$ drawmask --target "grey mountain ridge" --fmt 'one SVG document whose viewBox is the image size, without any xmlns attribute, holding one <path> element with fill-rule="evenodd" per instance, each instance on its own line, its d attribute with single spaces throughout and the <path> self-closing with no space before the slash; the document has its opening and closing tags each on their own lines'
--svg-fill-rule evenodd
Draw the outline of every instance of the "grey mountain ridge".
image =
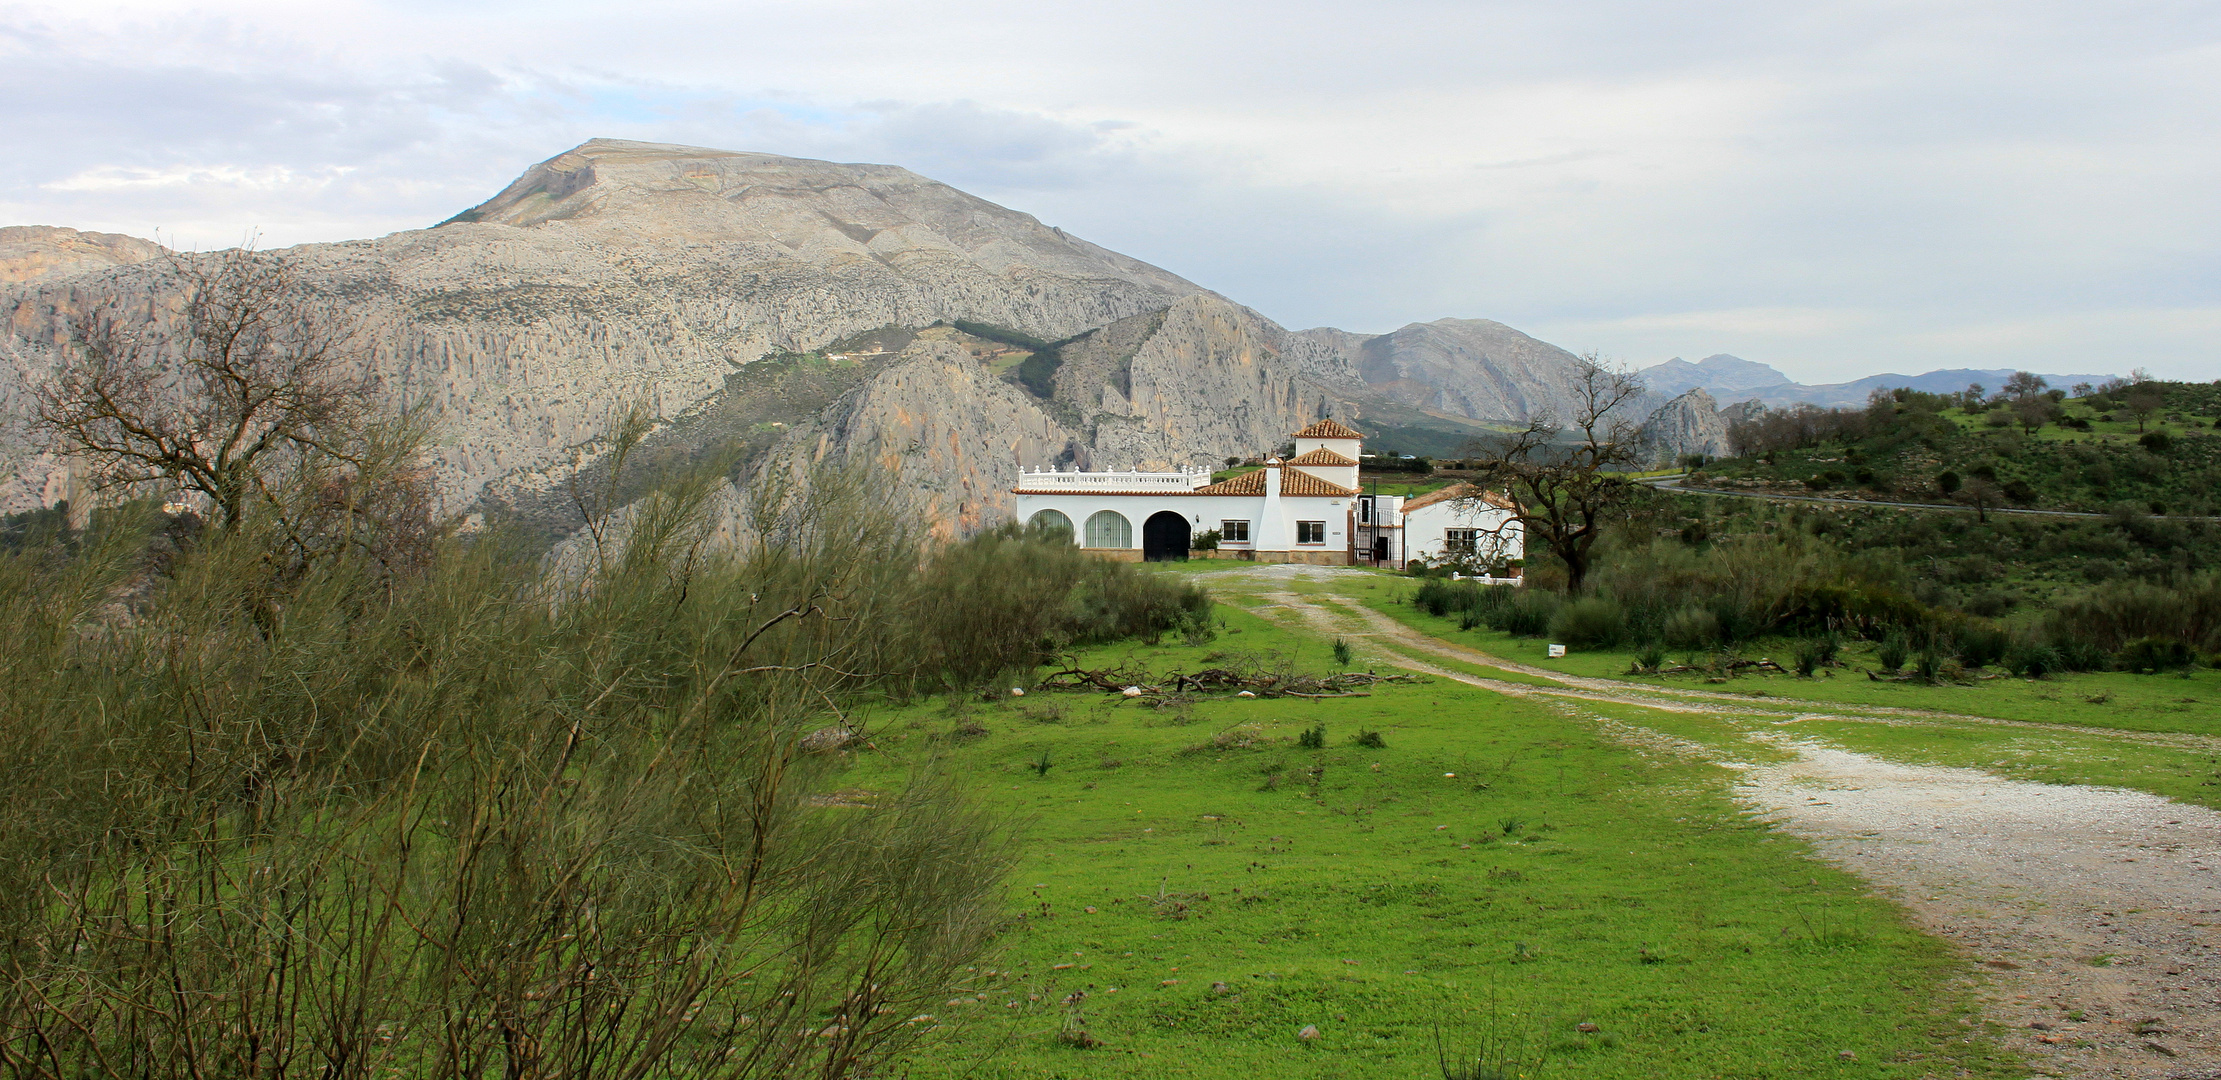
<svg viewBox="0 0 2221 1080">
<path fill-rule="evenodd" d="M 1772 367 L 1719 353 L 1693 365 L 1677 357 L 1637 372 L 1637 376 L 1654 392 L 1671 396 L 1701 387 L 1724 406 L 1753 401 L 1774 408 L 1809 403 L 1826 407 L 1864 405 L 1873 390 L 1905 388 L 1934 393 L 1958 392 L 1976 383 L 1995 393 L 2015 372 L 2011 369 L 1941 369 L 1917 375 L 1880 374 L 1840 384 L 1808 385 L 1797 383 Z M 2044 375 L 2051 386 L 2066 390 L 2079 383 L 2100 384 L 2114 375 Z"/>
<path fill-rule="evenodd" d="M 494 197 L 437 226 L 373 239 L 287 248 L 312 286 L 355 326 L 390 394 L 435 409 L 440 423 L 429 462 L 449 509 L 516 510 L 562 528 L 566 475 L 595 460 L 614 410 L 637 402 L 664 419 L 650 442 L 663 459 L 745 447 L 742 483 L 757 470 L 850 460 L 898 468 L 935 520 L 961 531 L 998 520 L 1024 467 L 1191 468 L 1266 451 L 1321 414 L 1451 447 L 1495 422 L 1519 422 L 1541 409 L 1562 411 L 1573 355 L 1490 320 L 1440 319 L 1380 335 L 1289 329 L 1181 277 L 903 169 L 658 144 L 596 139 L 532 167 Z M 73 314 L 107 303 L 162 319 L 175 286 L 162 248 L 130 238 L 31 226 L 0 233 L 0 512 L 85 494 L 74 465 L 47 454 L 28 430 L 29 391 L 53 374 Z M 1065 342 L 1046 397 L 974 360 L 959 344 L 915 331 L 960 319 Z M 760 359 L 822 349 L 896 327 L 901 348 L 848 366 L 756 369 Z M 1701 417 L 1675 415 L 1667 442 L 1702 435 Z M 1674 395 L 1651 395 L 1638 406 L 1648 416 Z"/>
</svg>

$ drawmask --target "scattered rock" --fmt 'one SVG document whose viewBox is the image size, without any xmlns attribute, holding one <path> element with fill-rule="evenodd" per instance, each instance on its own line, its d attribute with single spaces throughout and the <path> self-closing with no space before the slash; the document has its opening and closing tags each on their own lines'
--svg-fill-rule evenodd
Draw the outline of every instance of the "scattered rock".
<svg viewBox="0 0 2221 1080">
<path fill-rule="evenodd" d="M 2172 1058 L 2178 1056 L 2175 1051 L 2163 1045 L 2153 1041 L 2147 1041 L 2142 1044 L 2143 1048 L 2166 1057 Z"/>
<path fill-rule="evenodd" d="M 806 753 L 820 753 L 839 749 L 845 746 L 854 739 L 854 733 L 845 727 L 830 727 L 810 733 L 800 741 L 800 749 Z"/>
<path fill-rule="evenodd" d="M 1316 1025 L 1306 1025 L 1297 1033 L 1297 1037 L 1301 1040 L 1308 1042 L 1320 1038 L 1321 1034 Z"/>
<path fill-rule="evenodd" d="M 1229 985 L 1222 981 L 1215 981 L 1210 988 L 1212 993 L 1225 993 L 1231 990 Z"/>
<path fill-rule="evenodd" d="M 1846 1061 L 1857 1061 L 1857 1056 L 1855 1052 L 1849 1049 L 1839 1050 L 1837 1057 L 1838 1059 Z"/>
<path fill-rule="evenodd" d="M 1092 914 L 1097 913 L 1097 908 L 1093 906 L 1087 906 L 1083 909 L 1085 913 Z"/>
<path fill-rule="evenodd" d="M 1134 698 L 1143 696 L 1144 692 L 1139 686 L 1128 686 L 1122 692 L 1123 696 L 1130 698 Z"/>
<path fill-rule="evenodd" d="M 1026 693 L 1023 688 L 1013 687 L 1009 690 L 1012 697 L 1023 697 Z"/>
<path fill-rule="evenodd" d="M 2042 1031 L 2049 1031 L 2053 1029 L 2052 1025 L 2043 1021 L 2033 1021 L 2028 1025 L 2032 1029 Z"/>
<path fill-rule="evenodd" d="M 1238 692 L 1236 696 L 1239 697 L 1253 698 L 1257 696 L 1254 692 L 1247 690 L 1243 690 Z"/>
<path fill-rule="evenodd" d="M 1600 1030 L 1598 1025 L 1592 1022 L 1584 1021 L 1576 1025 L 1577 1030 L 1584 1033 L 1594 1033 Z"/>
<path fill-rule="evenodd" d="M 2014 962 L 2006 960 L 1985 960 L 1983 964 L 1994 969 L 2005 970 L 2020 970 L 2020 965 Z"/>
</svg>

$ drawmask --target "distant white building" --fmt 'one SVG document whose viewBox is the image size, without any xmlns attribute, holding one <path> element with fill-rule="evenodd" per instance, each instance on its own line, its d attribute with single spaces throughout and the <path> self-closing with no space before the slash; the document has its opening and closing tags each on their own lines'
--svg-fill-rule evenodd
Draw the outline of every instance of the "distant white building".
<svg viewBox="0 0 2221 1080">
<path fill-rule="evenodd" d="M 1407 500 L 1402 507 L 1406 559 L 1421 559 L 1432 565 L 1455 561 L 1468 562 L 1484 570 L 1494 570 L 1509 561 L 1523 559 L 1524 546 L 1523 528 L 1515 515 L 1516 506 L 1502 495 L 1462 482 Z M 1517 571 L 1508 576 L 1522 577 Z"/>
<path fill-rule="evenodd" d="M 1069 528 L 1079 545 L 1106 558 L 1135 561 L 1187 558 L 1197 534 L 1218 530 L 1220 557 L 1313 564 L 1402 566 L 1407 556 L 1405 499 L 1364 494 L 1357 487 L 1362 434 L 1327 418 L 1294 433 L 1295 455 L 1286 460 L 1268 459 L 1263 468 L 1213 485 L 1207 472 L 1025 472 L 1014 492 L 1019 519 Z"/>
</svg>

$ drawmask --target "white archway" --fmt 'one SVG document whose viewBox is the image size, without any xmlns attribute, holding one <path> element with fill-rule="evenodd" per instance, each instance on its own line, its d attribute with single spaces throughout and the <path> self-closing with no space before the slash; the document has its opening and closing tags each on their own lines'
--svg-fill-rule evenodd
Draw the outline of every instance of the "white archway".
<svg viewBox="0 0 2221 1080">
<path fill-rule="evenodd" d="M 1029 527 L 1037 531 L 1045 531 L 1060 530 L 1068 536 L 1076 538 L 1078 534 L 1071 519 L 1061 511 L 1052 508 L 1039 511 L 1030 519 Z"/>
<path fill-rule="evenodd" d="M 1130 521 L 1122 515 L 1113 510 L 1102 510 L 1088 517 L 1084 547 L 1095 548 L 1128 549 L 1133 548 L 1133 528 Z"/>
</svg>

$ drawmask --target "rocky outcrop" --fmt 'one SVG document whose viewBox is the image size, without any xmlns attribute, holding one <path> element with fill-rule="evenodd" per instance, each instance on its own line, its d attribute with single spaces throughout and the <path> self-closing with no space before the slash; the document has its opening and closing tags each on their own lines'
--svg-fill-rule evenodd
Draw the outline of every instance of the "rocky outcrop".
<svg viewBox="0 0 2221 1080">
<path fill-rule="evenodd" d="M 162 255 L 167 249 L 153 242 L 118 234 L 79 231 L 71 228 L 39 226 L 0 227 L 0 283 L 18 283 L 71 276 L 146 262 Z"/>
<path fill-rule="evenodd" d="M 1339 355 L 1369 389 L 1408 405 L 1477 420 L 1522 421 L 1546 409 L 1566 417 L 1572 410 L 1566 391 L 1573 384 L 1579 357 L 1491 320 L 1443 319 L 1428 323 L 1414 323 L 1387 334 L 1366 336 L 1324 327 L 1296 334 L 1318 348 Z"/>
<path fill-rule="evenodd" d="M 1726 425 L 1713 398 L 1703 389 L 1694 389 L 1682 394 L 1650 414 L 1639 430 L 1639 439 L 1649 460 L 1657 464 L 1668 464 L 1685 455 L 1700 454 L 1709 457 L 1722 456 L 1729 452 Z"/>
<path fill-rule="evenodd" d="M 1366 412 L 1366 397 L 1306 377 L 1301 366 L 1284 361 L 1290 335 L 1255 313 L 1212 295 L 1184 298 L 1163 312 L 1111 325 L 1064 349 L 1075 356 L 1059 374 L 1057 399 L 1081 407 L 1092 440 L 1094 467 L 1159 469 L 1216 464 L 1225 457 L 1269 452 L 1293 431 L 1326 414 L 1355 420 Z"/>
<path fill-rule="evenodd" d="M 1008 381 L 995 377 L 964 349 L 944 342 L 919 342 L 884 371 L 796 429 L 781 446 L 770 467 L 794 470 L 823 463 L 864 463 L 901 482 L 913 504 L 938 533 L 965 533 L 1008 517 L 1021 469 L 1042 466 L 1078 452 L 1079 437 L 1050 416 L 1036 399 Z"/>
</svg>

